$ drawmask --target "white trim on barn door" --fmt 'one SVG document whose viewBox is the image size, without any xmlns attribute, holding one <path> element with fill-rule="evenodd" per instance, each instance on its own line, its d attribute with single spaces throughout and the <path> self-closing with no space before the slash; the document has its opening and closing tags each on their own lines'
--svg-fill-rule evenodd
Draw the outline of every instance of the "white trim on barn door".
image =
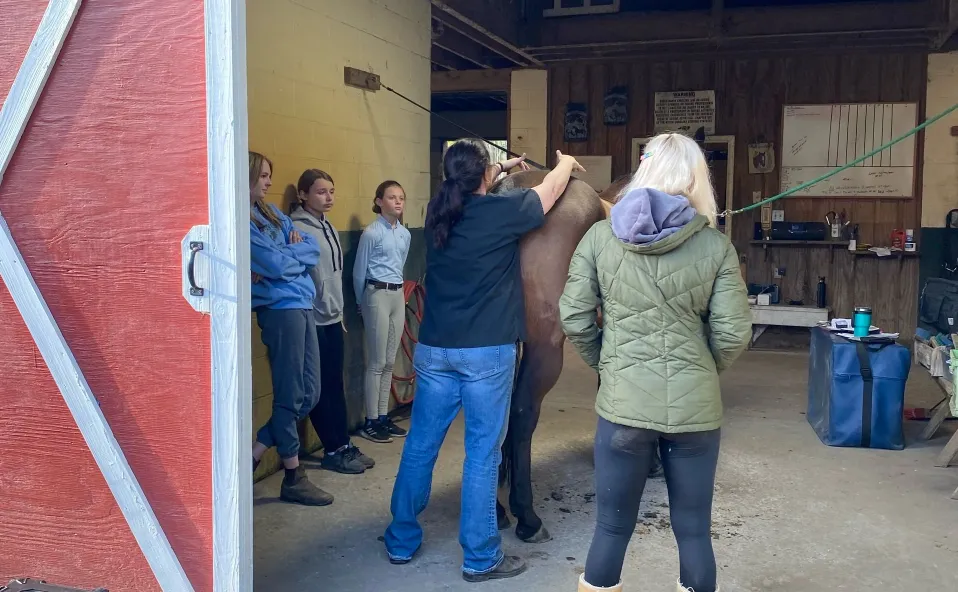
<svg viewBox="0 0 958 592">
<path fill-rule="evenodd" d="M 248 133 L 245 2 L 232 0 L 204 0 L 205 26 L 208 152 L 209 245 L 203 249 L 208 261 L 208 304 L 211 317 L 212 398 L 213 588 L 214 592 L 253 592 L 252 432 L 251 319 L 248 177 Z"/>
<path fill-rule="evenodd" d="M 728 152 L 726 182 L 726 200 L 724 205 L 719 204 L 719 212 L 732 210 L 734 182 L 734 168 L 735 136 L 729 135 L 718 135 L 716 136 L 706 136 L 704 143 L 725 144 Z M 633 174 L 638 168 L 643 148 L 653 138 L 649 137 L 632 138 L 631 153 L 631 170 Z M 732 216 L 726 216 L 724 233 L 731 239 L 732 235 Z"/>
<path fill-rule="evenodd" d="M 7 223 L 0 214 L 0 274 L 76 422 L 78 427 L 156 579 L 164 591 L 189 592 L 193 589 L 97 402 L 86 380 L 14 241 Z M 0 181 L 15 151 L 78 12 L 81 0 L 51 0 L 48 5 L 0 112 Z"/>
</svg>

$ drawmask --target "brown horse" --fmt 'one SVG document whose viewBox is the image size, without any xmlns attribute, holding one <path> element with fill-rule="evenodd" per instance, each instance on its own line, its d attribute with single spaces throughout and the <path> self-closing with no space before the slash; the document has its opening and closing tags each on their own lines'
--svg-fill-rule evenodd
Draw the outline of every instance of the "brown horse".
<svg viewBox="0 0 958 592">
<path fill-rule="evenodd" d="M 563 366 L 563 346 L 565 339 L 559 320 L 558 302 L 565 285 L 572 256 L 579 242 L 589 228 L 609 215 L 611 205 L 630 178 L 622 177 L 600 195 L 584 181 L 572 178 L 563 194 L 546 217 L 543 227 L 525 236 L 519 245 L 528 339 L 524 342 L 512 399 L 507 437 L 503 446 L 503 462 L 500 468 L 500 483 L 510 482 L 509 506 L 517 521 L 516 534 L 521 540 L 532 543 L 546 542 L 551 537 L 534 510 L 531 473 L 531 440 L 539 418 L 542 401 L 557 382 Z M 546 171 L 528 171 L 511 175 L 498 182 L 489 192 L 495 193 L 523 187 L 530 188 L 539 184 L 546 175 Z M 497 501 L 497 512 L 500 529 L 508 528 L 509 522 L 505 509 Z"/>
</svg>

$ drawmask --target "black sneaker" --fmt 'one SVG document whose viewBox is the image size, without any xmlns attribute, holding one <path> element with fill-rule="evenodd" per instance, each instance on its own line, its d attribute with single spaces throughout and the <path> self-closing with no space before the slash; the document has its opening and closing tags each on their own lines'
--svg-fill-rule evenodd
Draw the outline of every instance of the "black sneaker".
<svg viewBox="0 0 958 592">
<path fill-rule="evenodd" d="M 388 443 L 393 441 L 389 434 L 377 420 L 372 422 L 368 422 L 359 432 L 360 436 L 374 443 Z"/>
<path fill-rule="evenodd" d="M 381 423 L 390 436 L 401 438 L 406 437 L 408 433 L 405 429 L 401 428 L 392 421 L 392 419 L 387 417 L 387 419 Z"/>
<path fill-rule="evenodd" d="M 349 455 L 363 465 L 365 469 L 372 469 L 376 463 L 372 458 L 362 453 L 359 448 L 350 444 L 346 451 L 343 453 Z"/>
<path fill-rule="evenodd" d="M 332 504 L 334 500 L 333 496 L 311 483 L 308 478 L 304 469 L 300 466 L 297 470 L 296 479 L 295 483 L 289 485 L 284 478 L 281 488 L 280 500 L 284 501 L 309 506 L 326 506 Z"/>
<path fill-rule="evenodd" d="M 344 474 L 360 474 L 365 472 L 366 466 L 351 453 L 351 448 L 347 448 L 335 453 L 325 453 L 321 461 L 322 468 L 328 470 Z"/>
<path fill-rule="evenodd" d="M 523 573 L 527 570 L 527 565 L 524 560 L 515 556 L 505 556 L 499 566 L 490 572 L 482 574 L 469 574 L 464 572 L 462 576 L 465 581 L 473 583 L 477 583 L 492 580 L 505 579 L 517 576 Z"/>
</svg>

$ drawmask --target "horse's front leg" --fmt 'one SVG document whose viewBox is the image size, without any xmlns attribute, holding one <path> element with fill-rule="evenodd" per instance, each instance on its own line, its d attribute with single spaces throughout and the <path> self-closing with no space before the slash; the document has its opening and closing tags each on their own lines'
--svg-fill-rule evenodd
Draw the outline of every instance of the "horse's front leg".
<svg viewBox="0 0 958 592">
<path fill-rule="evenodd" d="M 516 535 L 525 542 L 538 543 L 549 541 L 551 537 L 534 508 L 532 485 L 531 459 L 532 453 L 531 447 L 532 437 L 539 419 L 542 401 L 557 381 L 562 368 L 562 345 L 557 346 L 529 343 L 524 348 L 516 389 L 512 400 L 509 426 L 510 434 L 510 509 L 517 519 Z"/>
</svg>

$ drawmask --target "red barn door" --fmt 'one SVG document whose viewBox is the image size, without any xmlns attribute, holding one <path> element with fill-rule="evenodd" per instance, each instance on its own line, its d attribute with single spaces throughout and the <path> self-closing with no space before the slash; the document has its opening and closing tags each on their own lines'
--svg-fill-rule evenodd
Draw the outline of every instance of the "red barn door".
<svg viewBox="0 0 958 592">
<path fill-rule="evenodd" d="M 0 211 L 28 273 L 50 311 L 45 320 L 11 272 L 19 263 L 0 247 L 5 283 L 0 283 L 0 559 L 0 587 L 13 577 L 27 576 L 83 588 L 106 587 L 115 592 L 181 588 L 175 570 L 196 590 L 214 590 L 214 475 L 232 483 L 223 531 L 234 558 L 244 547 L 234 540 L 247 519 L 244 487 L 249 487 L 248 438 L 238 447 L 249 420 L 236 400 L 250 389 L 243 379 L 242 330 L 248 335 L 249 299 L 234 271 L 248 265 L 248 248 L 234 252 L 244 240 L 241 211 L 230 212 L 226 228 L 209 227 L 206 254 L 218 255 L 228 274 L 212 262 L 200 276 L 215 285 L 207 311 L 222 297 L 228 305 L 214 314 L 212 347 L 210 318 L 194 310 L 182 295 L 181 240 L 193 226 L 210 224 L 213 206 L 207 172 L 215 170 L 208 145 L 207 58 L 203 2 L 193 0 L 88 0 L 81 5 L 0 183 Z M 43 17 L 61 0 L 0 0 L 0 99 L 7 100 Z M 227 158 L 224 178 L 241 182 L 247 173 L 237 168 L 245 157 L 245 101 L 235 111 L 244 122 L 228 131 L 238 136 L 216 149 Z M 74 381 L 56 379 L 55 367 L 69 368 L 74 362 L 38 336 L 51 316 L 82 377 Z M 231 406 L 225 428 L 232 431 L 218 445 L 230 458 L 215 460 L 213 419 L 226 402 Z M 232 351 L 228 392 L 211 366 L 212 351 Z M 94 403 L 85 409 L 66 404 L 86 387 Z M 100 411 L 109 435 L 95 439 Z M 237 186 L 218 188 L 234 201 Z M 110 441 L 114 435 L 121 456 L 111 456 Z M 223 0 L 206 2 L 228 8 L 233 3 Z M 246 473 L 237 471 L 240 458 L 246 459 Z M 227 255 L 221 239 L 234 240 Z M 218 583 L 216 589 L 247 589 Z M 243 22 L 235 6 L 232 23 Z M 238 68 L 227 64 L 227 80 Z"/>
</svg>

